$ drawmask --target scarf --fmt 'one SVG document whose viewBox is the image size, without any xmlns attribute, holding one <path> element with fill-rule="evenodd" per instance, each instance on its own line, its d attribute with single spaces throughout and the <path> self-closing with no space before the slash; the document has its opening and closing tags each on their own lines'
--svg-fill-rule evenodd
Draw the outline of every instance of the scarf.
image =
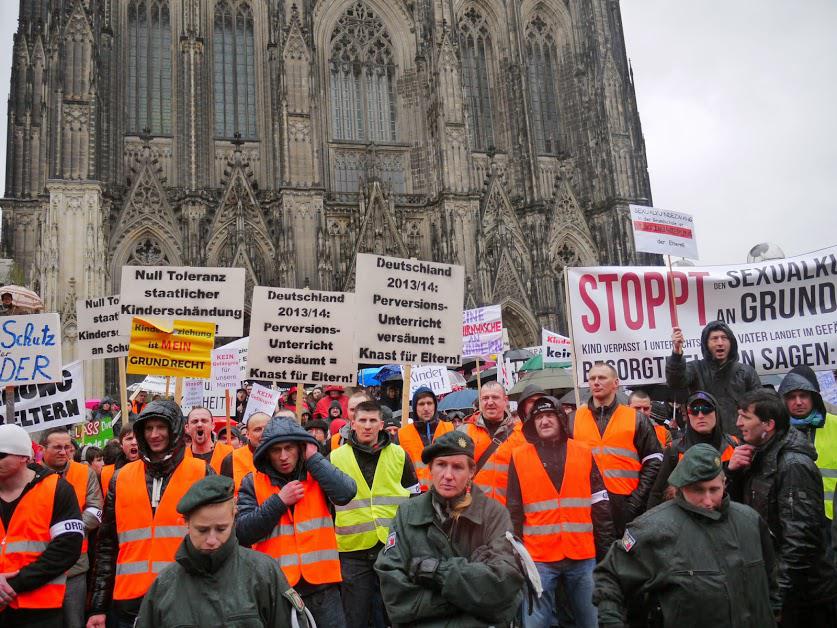
<svg viewBox="0 0 837 628">
<path fill-rule="evenodd" d="M 814 409 L 807 417 L 801 418 L 797 418 L 791 417 L 791 425 L 798 428 L 802 427 L 803 428 L 808 427 L 819 428 L 823 427 L 825 420 L 825 416 L 818 410 Z"/>
<path fill-rule="evenodd" d="M 212 552 L 202 552 L 193 545 L 189 536 L 187 535 L 177 552 L 175 560 L 189 573 L 196 576 L 207 576 L 216 573 L 237 549 L 238 542 L 233 528 L 229 538 L 216 550 Z"/>
</svg>

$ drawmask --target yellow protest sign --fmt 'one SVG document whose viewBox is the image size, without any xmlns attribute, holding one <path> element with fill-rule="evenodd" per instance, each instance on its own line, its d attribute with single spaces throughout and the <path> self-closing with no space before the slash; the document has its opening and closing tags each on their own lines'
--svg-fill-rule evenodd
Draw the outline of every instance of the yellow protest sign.
<svg viewBox="0 0 837 628">
<path fill-rule="evenodd" d="M 211 373 L 211 353 L 214 346 L 215 323 L 209 322 L 176 320 L 171 324 L 156 319 L 135 317 L 132 319 L 127 371 L 131 374 L 148 374 L 168 376 L 200 378 L 209 378 Z"/>
</svg>

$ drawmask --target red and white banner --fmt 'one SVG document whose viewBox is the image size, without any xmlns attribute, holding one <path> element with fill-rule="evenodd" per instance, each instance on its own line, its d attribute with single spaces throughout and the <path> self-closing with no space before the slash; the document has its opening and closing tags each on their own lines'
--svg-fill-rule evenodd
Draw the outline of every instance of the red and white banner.
<svg viewBox="0 0 837 628">
<path fill-rule="evenodd" d="M 737 336 L 740 360 L 754 366 L 759 373 L 783 373 L 800 364 L 806 364 L 817 370 L 837 369 L 837 246 L 796 257 L 735 266 L 681 267 L 673 272 L 673 296 L 670 292 L 667 269 L 660 267 L 600 267 L 567 269 L 572 319 L 572 340 L 576 353 L 578 382 L 582 385 L 591 366 L 600 361 L 613 364 L 623 384 L 662 382 L 665 378 L 665 359 L 671 352 L 671 333 L 674 308 L 686 338 L 684 353 L 688 359 L 701 358 L 700 336 L 704 325 L 715 320 L 724 320 Z"/>
<path fill-rule="evenodd" d="M 630 205 L 630 210 L 636 250 L 650 253 L 679 256 L 694 259 L 698 258 L 694 221 L 693 217 L 689 214 L 640 205 Z"/>
</svg>

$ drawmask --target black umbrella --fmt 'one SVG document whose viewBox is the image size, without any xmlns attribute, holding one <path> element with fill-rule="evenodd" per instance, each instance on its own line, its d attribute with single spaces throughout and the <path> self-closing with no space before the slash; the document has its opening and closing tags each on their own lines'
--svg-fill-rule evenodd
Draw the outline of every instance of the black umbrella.
<svg viewBox="0 0 837 628">
<path fill-rule="evenodd" d="M 511 350 L 503 354 L 503 359 L 515 362 L 518 361 L 524 361 L 534 356 L 534 353 L 526 349 L 514 349 L 516 350 Z"/>
</svg>

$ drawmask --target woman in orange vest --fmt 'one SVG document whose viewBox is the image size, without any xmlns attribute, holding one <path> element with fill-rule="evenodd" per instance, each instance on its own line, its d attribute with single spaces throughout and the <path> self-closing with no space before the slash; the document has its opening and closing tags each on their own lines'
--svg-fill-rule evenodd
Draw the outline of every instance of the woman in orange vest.
<svg viewBox="0 0 837 628">
<path fill-rule="evenodd" d="M 687 421 L 685 434 L 670 445 L 664 451 L 662 464 L 649 498 L 648 507 L 651 508 L 674 497 L 674 488 L 669 486 L 668 481 L 669 477 L 686 451 L 694 445 L 700 443 L 709 444 L 721 453 L 721 460 L 725 470 L 736 446 L 740 444 L 736 437 L 723 432 L 722 423 L 718 415 L 718 405 L 714 396 L 704 391 L 697 391 L 689 397 L 686 404 Z"/>
<path fill-rule="evenodd" d="M 608 493 L 589 446 L 569 438 L 568 420 L 557 398 L 543 395 L 531 405 L 523 427 L 526 443 L 514 449 L 510 465 L 507 504 L 516 536 L 521 538 L 535 563 L 545 592 L 535 603 L 531 615 L 524 615 L 524 626 L 551 626 L 556 624 L 555 593 L 561 580 L 577 628 L 597 628 L 597 614 L 592 602 L 593 570 L 597 559 L 603 559 L 615 538 Z"/>
<path fill-rule="evenodd" d="M 357 486 L 353 479 L 335 467 L 319 453 L 319 443 L 292 418 L 274 417 L 269 421 L 254 455 L 255 472 L 247 475 L 242 481 L 238 497 L 238 514 L 236 520 L 236 533 L 241 544 L 265 553 L 278 561 L 290 585 L 297 590 L 319 626 L 344 627 L 345 622 L 339 584 L 342 580 L 336 536 L 329 504 L 346 505 L 356 496 Z"/>
</svg>

